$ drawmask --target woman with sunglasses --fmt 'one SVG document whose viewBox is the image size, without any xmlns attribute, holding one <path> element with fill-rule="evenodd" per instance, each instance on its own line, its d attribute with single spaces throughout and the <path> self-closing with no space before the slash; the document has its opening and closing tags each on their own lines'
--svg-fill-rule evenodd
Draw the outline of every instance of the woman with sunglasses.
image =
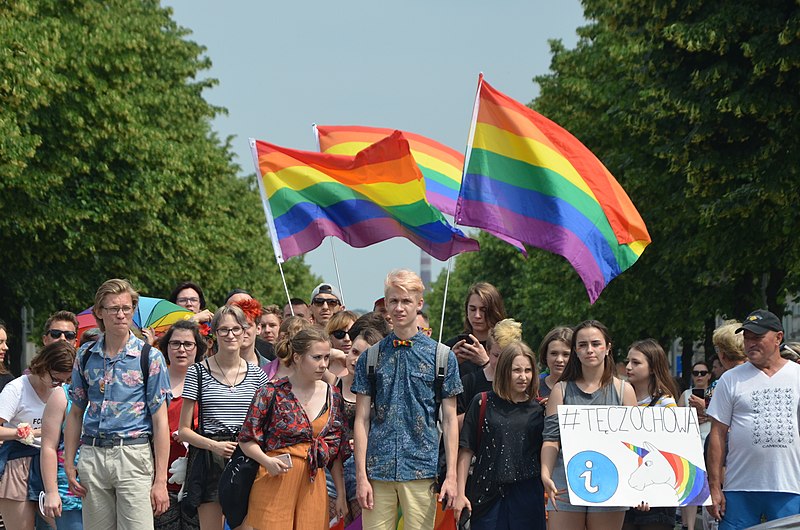
<svg viewBox="0 0 800 530">
<path fill-rule="evenodd" d="M 355 337 L 350 336 L 349 332 L 355 322 L 358 318 L 358 315 L 351 311 L 343 310 L 333 315 L 325 326 L 325 330 L 328 334 L 330 338 L 332 346 L 331 356 L 329 368 L 329 372 L 326 376 L 326 381 L 334 385 L 337 379 L 347 373 L 346 359 L 351 350 Z"/>
<path fill-rule="evenodd" d="M 0 395 L 0 440 L 4 441 L 0 449 L 0 461 L 4 462 L 5 468 L 0 481 L 0 512 L 7 527 L 22 530 L 33 529 L 37 507 L 38 494 L 43 488 L 41 476 L 32 465 L 33 459 L 39 457 L 41 445 L 41 426 L 45 406 L 54 392 L 62 392 L 58 387 L 70 380 L 75 355 L 74 346 L 64 341 L 56 341 L 40 350 L 30 364 L 30 374 L 16 378 L 5 387 Z M 29 490 L 36 493 L 36 497 L 29 496 Z"/>
<path fill-rule="evenodd" d="M 361 509 L 356 497 L 356 489 L 355 468 L 352 448 L 356 401 L 356 396 L 351 390 L 355 372 L 355 366 L 361 354 L 382 339 L 383 335 L 374 328 L 368 327 L 362 329 L 359 335 L 353 338 L 352 346 L 349 351 L 346 358 L 346 373 L 336 380 L 335 385 L 341 391 L 343 404 L 343 435 L 338 458 L 334 461 L 328 483 L 329 507 L 329 514 L 332 520 L 338 513 L 337 502 L 339 495 L 332 478 L 336 473 L 341 473 L 344 478 L 344 483 L 348 506 L 348 513 L 345 520 L 345 525 L 349 525 L 351 521 L 360 515 Z"/>
<path fill-rule="evenodd" d="M 256 391 L 267 383 L 267 376 L 258 365 L 244 361 L 240 355 L 245 330 L 250 324 L 241 308 L 233 305 L 218 309 L 211 323 L 212 330 L 218 341 L 218 352 L 213 356 L 193 365 L 186 373 L 182 395 L 183 401 L 180 418 L 179 441 L 190 443 L 186 481 L 184 486 L 187 497 L 183 501 L 190 512 L 196 506 L 202 530 L 222 530 L 224 521 L 218 498 L 218 484 L 221 473 L 236 447 L 238 434 Z M 199 406 L 198 430 L 194 430 L 195 403 Z"/>
<path fill-rule="evenodd" d="M 692 386 L 683 393 L 678 401 L 678 406 L 685 407 L 690 406 L 696 408 L 701 439 L 704 445 L 707 436 L 711 429 L 711 423 L 706 413 L 713 390 L 711 383 L 712 378 L 709 364 L 704 361 L 697 361 L 692 366 Z M 682 527 L 691 530 L 695 529 L 697 514 L 697 506 L 686 506 L 681 508 L 681 515 Z"/>
<path fill-rule="evenodd" d="M 206 351 L 206 344 L 199 330 L 198 324 L 189 320 L 183 320 L 175 323 L 160 339 L 160 349 L 166 353 L 165 357 L 168 367 L 172 396 L 167 411 L 170 433 L 170 450 L 168 464 L 168 470 L 178 458 L 185 457 L 187 453 L 185 445 L 178 440 L 178 434 L 183 403 L 183 392 L 187 372 L 192 365 L 203 359 Z M 167 487 L 170 503 L 169 508 L 161 515 L 155 518 L 154 527 L 159 530 L 200 528 L 197 516 L 182 515 L 178 499 L 181 484 L 168 482 Z M 196 411 L 192 422 L 196 423 Z"/>
</svg>

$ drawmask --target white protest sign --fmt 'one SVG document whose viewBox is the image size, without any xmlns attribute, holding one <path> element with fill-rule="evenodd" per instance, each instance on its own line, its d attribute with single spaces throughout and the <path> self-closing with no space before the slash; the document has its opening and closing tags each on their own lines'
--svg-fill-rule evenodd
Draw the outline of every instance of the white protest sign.
<svg viewBox="0 0 800 530">
<path fill-rule="evenodd" d="M 632 507 L 646 501 L 651 507 L 671 506 L 710 505 L 710 496 L 696 411 L 690 407 L 644 407 L 559 405 L 558 410 L 561 442 L 571 504 L 583 506 L 609 506 Z"/>
</svg>

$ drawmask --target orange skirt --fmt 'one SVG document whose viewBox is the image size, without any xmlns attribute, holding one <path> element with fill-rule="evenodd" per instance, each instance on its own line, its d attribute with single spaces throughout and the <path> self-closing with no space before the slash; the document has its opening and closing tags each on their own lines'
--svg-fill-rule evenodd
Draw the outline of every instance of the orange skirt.
<svg viewBox="0 0 800 530">
<path fill-rule="evenodd" d="M 307 459 L 292 455 L 293 466 L 287 473 L 275 476 L 269 475 L 264 468 L 260 466 L 250 494 L 246 524 L 258 530 L 323 530 L 328 528 L 328 497 L 325 473 L 319 468 L 312 483 L 309 476 L 309 467 Z M 278 453 L 267 453 L 272 457 Z"/>
</svg>

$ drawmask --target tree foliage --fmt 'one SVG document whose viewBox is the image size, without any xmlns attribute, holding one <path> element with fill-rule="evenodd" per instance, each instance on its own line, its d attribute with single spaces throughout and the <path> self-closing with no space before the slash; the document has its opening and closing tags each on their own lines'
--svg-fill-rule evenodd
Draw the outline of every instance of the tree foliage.
<svg viewBox="0 0 800 530">
<path fill-rule="evenodd" d="M 22 305 L 31 306 L 39 316 L 61 308 L 79 310 L 91 304 L 96 286 L 109 277 L 128 277 L 142 293 L 164 297 L 179 280 L 191 279 L 205 287 L 208 300 L 219 303 L 224 293 L 232 287 L 247 288 L 264 301 L 279 301 L 285 298 L 265 227 L 264 216 L 253 178 L 239 178 L 228 141 L 222 141 L 211 131 L 210 120 L 224 110 L 207 104 L 201 93 L 216 81 L 197 77 L 211 65 L 201 46 L 185 38 L 189 32 L 176 24 L 157 0 L 91 2 L 83 0 L 22 0 L 3 4 L 0 8 L 0 241 L 4 263 L 0 272 L 0 306 L 4 317 L 13 319 Z M 315 282 L 301 258 L 285 265 L 291 290 L 310 291 Z"/>
<path fill-rule="evenodd" d="M 800 242 L 792 236 L 800 231 L 800 164 L 800 6 L 792 0 L 775 0 L 753 3 L 718 0 L 654 1 L 584 0 L 588 25 L 579 29 L 579 42 L 573 50 L 553 41 L 551 72 L 536 79 L 542 91 L 531 106 L 571 131 L 603 160 L 632 198 L 647 224 L 653 241 L 636 264 L 612 282 L 591 309 L 572 286 L 572 272 L 535 250 L 527 263 L 515 264 L 515 278 L 496 277 L 513 316 L 519 316 L 538 339 L 543 329 L 560 318 L 576 321 L 593 315 L 607 323 L 622 347 L 636 338 L 652 336 L 665 343 L 671 338 L 702 339 L 717 315 L 741 318 L 756 307 L 766 307 L 781 315 L 787 296 L 798 292 Z M 490 271 L 500 261 L 484 249 L 479 255 L 458 257 L 454 276 L 459 277 L 461 270 Z"/>
</svg>

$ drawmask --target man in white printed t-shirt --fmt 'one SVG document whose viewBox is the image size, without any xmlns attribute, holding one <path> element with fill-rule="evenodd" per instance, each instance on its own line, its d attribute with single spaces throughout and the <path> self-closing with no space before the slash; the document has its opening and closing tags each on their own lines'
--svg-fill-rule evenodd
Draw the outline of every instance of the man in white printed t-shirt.
<svg viewBox="0 0 800 530">
<path fill-rule="evenodd" d="M 719 530 L 738 530 L 759 524 L 763 515 L 769 521 L 800 513 L 800 433 L 798 429 L 798 414 L 800 410 L 800 365 L 788 361 L 780 356 L 783 328 L 777 316 L 767 310 L 756 310 L 747 317 L 737 333 L 743 332 L 745 351 L 749 361 L 725 372 L 719 380 L 707 412 L 712 419 L 707 458 L 707 467 L 712 503 L 708 508 L 709 513 L 720 521 Z M 725 456 L 726 437 L 728 441 L 728 452 Z"/>
</svg>

